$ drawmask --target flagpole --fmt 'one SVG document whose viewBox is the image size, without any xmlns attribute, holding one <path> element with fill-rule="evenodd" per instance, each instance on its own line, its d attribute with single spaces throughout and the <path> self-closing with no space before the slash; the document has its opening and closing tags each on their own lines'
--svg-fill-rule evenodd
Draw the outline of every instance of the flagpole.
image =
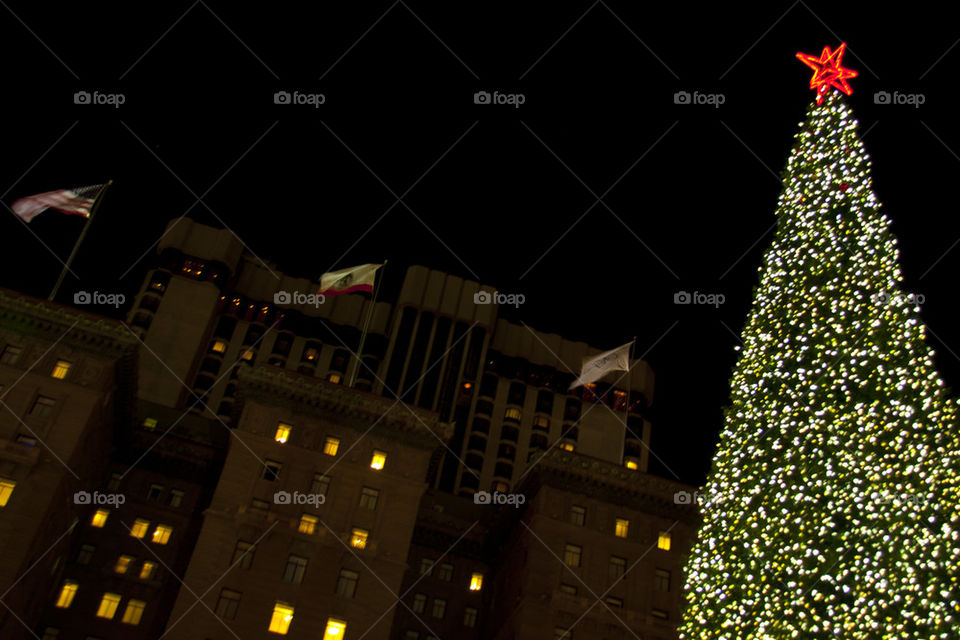
<svg viewBox="0 0 960 640">
<path fill-rule="evenodd" d="M 48 301 L 53 301 L 66 276 L 70 271 L 70 267 L 97 211 L 107 189 L 113 182 L 111 178 L 101 189 L 94 202 L 91 206 L 90 213 L 82 230 L 76 241 L 72 250 L 48 298 Z"/>
<path fill-rule="evenodd" d="M 624 425 L 625 429 L 624 436 L 621 440 L 621 447 L 620 464 L 623 465 L 625 456 L 625 440 L 629 431 L 629 420 L 630 400 L 632 381 L 632 364 L 634 348 L 635 348 L 636 337 L 634 335 L 628 355 L 628 363 L 627 378 L 628 382 L 626 386 L 626 399 Z"/>
<path fill-rule="evenodd" d="M 371 301 L 364 322 L 357 353 L 351 367 L 351 372 L 348 378 L 347 387 L 353 387 L 358 373 L 359 367 L 362 363 L 363 350 L 365 343 L 369 325 L 371 321 L 379 290 L 381 284 L 383 279 L 383 273 L 388 260 L 385 259 L 378 271 L 380 276 L 375 283 Z"/>
</svg>

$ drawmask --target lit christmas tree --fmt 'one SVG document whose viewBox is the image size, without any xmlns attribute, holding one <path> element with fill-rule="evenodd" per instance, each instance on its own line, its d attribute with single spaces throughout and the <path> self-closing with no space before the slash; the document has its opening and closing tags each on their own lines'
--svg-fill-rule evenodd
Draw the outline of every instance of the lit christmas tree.
<svg viewBox="0 0 960 640">
<path fill-rule="evenodd" d="M 850 94 L 846 79 L 857 74 L 840 66 L 844 47 L 815 56 L 797 55 L 815 71 L 811 86 L 818 93 L 795 139 L 778 205 L 778 231 L 765 257 L 731 384 L 731 403 L 703 497 L 704 523 L 688 563 L 685 590 L 688 605 L 679 632 L 684 640 L 858 639 L 960 638 L 957 586 L 958 551 L 956 402 L 949 397 L 935 370 L 914 296 L 903 293 L 895 238 L 871 188 L 870 163 L 857 133 L 858 125 L 839 91 Z"/>
</svg>

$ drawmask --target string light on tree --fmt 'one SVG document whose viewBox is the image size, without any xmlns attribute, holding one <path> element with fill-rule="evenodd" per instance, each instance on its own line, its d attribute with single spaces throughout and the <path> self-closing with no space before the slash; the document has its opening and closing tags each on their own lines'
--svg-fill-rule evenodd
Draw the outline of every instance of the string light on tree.
<svg viewBox="0 0 960 640">
<path fill-rule="evenodd" d="M 846 80 L 857 73 L 840 65 L 845 45 L 800 60 L 816 70 L 810 85 L 818 93 L 796 135 L 777 208 L 778 228 L 772 245 L 765 254 L 732 379 L 730 405 L 704 492 L 703 525 L 686 567 L 685 596 L 687 604 L 678 633 L 683 640 L 800 639 L 804 640 L 951 639 L 960 637 L 958 482 L 957 402 L 949 397 L 934 367 L 932 350 L 926 345 L 916 297 L 903 292 L 896 241 L 871 186 L 870 161 L 858 136 L 859 126 L 842 96 L 851 92 Z"/>
</svg>

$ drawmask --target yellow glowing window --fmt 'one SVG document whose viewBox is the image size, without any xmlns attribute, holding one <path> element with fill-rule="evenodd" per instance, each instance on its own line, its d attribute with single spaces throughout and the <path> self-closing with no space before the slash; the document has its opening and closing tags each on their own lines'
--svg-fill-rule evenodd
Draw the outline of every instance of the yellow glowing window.
<svg viewBox="0 0 960 640">
<path fill-rule="evenodd" d="M 637 470 L 639 466 L 636 460 L 629 458 L 625 460 L 625 464 L 626 468 L 633 470 Z"/>
<path fill-rule="evenodd" d="M 55 606 L 59 608 L 69 608 L 71 605 L 78 589 L 78 584 L 75 582 L 67 580 L 63 584 L 59 593 Z"/>
<path fill-rule="evenodd" d="M 153 533 L 152 541 L 157 544 L 167 544 L 172 533 L 172 527 L 165 525 L 158 525 Z"/>
<path fill-rule="evenodd" d="M 626 538 L 628 534 L 629 524 L 629 520 L 620 518 L 615 519 L 615 536 L 622 538 Z"/>
<path fill-rule="evenodd" d="M 291 425 L 282 422 L 278 424 L 274 437 L 275 441 L 282 444 L 287 442 L 289 438 L 292 427 Z"/>
<path fill-rule="evenodd" d="M 324 634 L 324 640 L 341 640 L 344 636 L 347 625 L 346 621 L 332 618 L 328 618 Z"/>
<path fill-rule="evenodd" d="M 306 514 L 303 514 L 299 522 L 298 531 L 302 533 L 311 534 L 315 533 L 318 518 L 314 516 Z"/>
<path fill-rule="evenodd" d="M 323 449 L 323 453 L 327 455 L 333 456 L 337 455 L 339 448 L 340 444 L 340 440 L 338 438 L 326 437 Z"/>
<path fill-rule="evenodd" d="M 517 420 L 521 420 L 521 411 L 516 408 L 508 408 L 505 412 L 504 416 L 506 419 Z"/>
<path fill-rule="evenodd" d="M 98 509 L 94 514 L 91 520 L 91 525 L 98 528 L 102 528 L 105 524 L 107 520 L 109 515 L 109 511 L 102 509 Z"/>
<path fill-rule="evenodd" d="M 369 532 L 365 530 L 357 528 L 354 528 L 351 534 L 350 545 L 355 548 L 360 549 L 364 549 L 366 548 Z"/>
<path fill-rule="evenodd" d="M 472 591 L 480 591 L 482 588 L 483 578 L 483 574 L 479 573 L 472 573 L 469 589 Z"/>
<path fill-rule="evenodd" d="M 574 451 L 574 444 L 570 442 L 567 441 L 559 443 L 559 447 L 564 450 L 570 452 Z"/>
<path fill-rule="evenodd" d="M 16 481 L 5 479 L 0 479 L 0 507 L 6 506 L 11 496 L 16 485 Z"/>
<path fill-rule="evenodd" d="M 71 362 L 64 360 L 57 360 L 53 369 L 51 376 L 58 379 L 64 379 L 67 375 L 71 367 Z"/>
<path fill-rule="evenodd" d="M 253 359 L 253 355 L 254 355 L 253 351 L 248 349 L 242 353 L 241 358 L 246 361 L 250 361 Z"/>
<path fill-rule="evenodd" d="M 294 606 L 277 601 L 275 604 L 268 629 L 268 631 L 280 634 L 287 634 L 294 615 Z"/>
<path fill-rule="evenodd" d="M 119 594 L 107 592 L 103 594 L 96 615 L 98 617 L 112 619 L 115 615 L 117 609 L 121 600 L 121 595 Z"/>
<path fill-rule="evenodd" d="M 158 421 L 154 418 L 145 418 L 142 424 L 143 427 L 148 430 L 153 430 L 158 426 Z"/>
<path fill-rule="evenodd" d="M 223 340 L 215 340 L 211 346 L 211 351 L 218 353 L 224 353 L 227 348 L 227 342 Z"/>
<path fill-rule="evenodd" d="M 140 623 L 146 603 L 140 600 L 132 599 L 128 601 L 121 622 L 132 625 L 137 625 Z"/>
<path fill-rule="evenodd" d="M 149 521 L 141 519 L 136 519 L 130 529 L 130 536 L 141 539 L 146 536 L 149 526 Z"/>
<path fill-rule="evenodd" d="M 156 565 L 155 563 L 148 561 L 144 561 L 140 571 L 139 578 L 145 580 L 151 578 L 155 569 Z"/>
<path fill-rule="evenodd" d="M 134 559 L 132 556 L 126 555 L 121 555 L 117 560 L 114 567 L 114 572 L 121 574 L 126 574 Z"/>
<path fill-rule="evenodd" d="M 670 532 L 664 531 L 660 531 L 658 539 L 658 548 L 662 550 L 670 550 L 671 546 L 671 536 Z"/>
<path fill-rule="evenodd" d="M 328 381 L 335 384 L 339 384 L 340 383 L 342 378 L 339 374 L 335 373 L 331 373 L 328 377 Z"/>
<path fill-rule="evenodd" d="M 371 460 L 370 467 L 376 470 L 380 470 L 384 467 L 387 456 L 386 452 L 378 450 L 374 450 Z"/>
</svg>

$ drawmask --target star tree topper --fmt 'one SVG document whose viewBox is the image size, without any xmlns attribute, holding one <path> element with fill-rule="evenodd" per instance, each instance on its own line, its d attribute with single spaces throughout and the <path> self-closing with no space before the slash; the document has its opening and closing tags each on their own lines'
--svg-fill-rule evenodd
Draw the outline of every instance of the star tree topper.
<svg viewBox="0 0 960 640">
<path fill-rule="evenodd" d="M 819 57 L 799 52 L 795 55 L 799 60 L 812 69 L 814 73 L 810 81 L 810 89 L 817 90 L 817 103 L 821 104 L 826 93 L 832 87 L 838 89 L 849 96 L 853 91 L 846 80 L 857 76 L 858 72 L 841 66 L 841 62 L 847 43 L 842 43 L 835 51 L 831 51 L 830 46 L 825 46 Z"/>
</svg>

